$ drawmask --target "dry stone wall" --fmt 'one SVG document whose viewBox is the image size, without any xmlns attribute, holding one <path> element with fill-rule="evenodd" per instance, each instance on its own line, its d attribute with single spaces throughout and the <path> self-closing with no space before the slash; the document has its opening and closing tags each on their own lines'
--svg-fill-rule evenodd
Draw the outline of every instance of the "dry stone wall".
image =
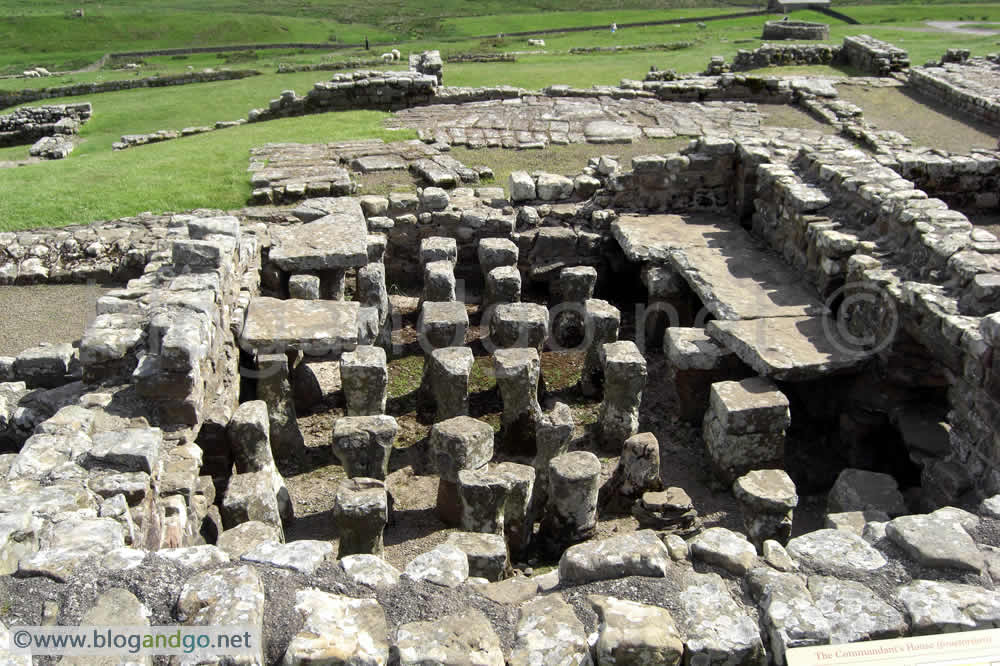
<svg viewBox="0 0 1000 666">
<path fill-rule="evenodd" d="M 90 103 L 66 105 L 53 105 L 21 108 L 10 114 L 0 116 L 0 147 L 5 147 L 32 143 L 44 137 L 56 135 L 71 135 L 77 133 L 81 125 L 89 120 L 92 114 L 92 108 Z"/>
<path fill-rule="evenodd" d="M 786 66 L 829 65 L 836 61 L 840 56 L 842 50 L 840 46 L 808 44 L 763 44 L 752 51 L 743 49 L 739 50 L 730 67 L 731 71 L 737 71 L 769 67 Z"/>
<path fill-rule="evenodd" d="M 910 63 L 907 52 L 890 44 L 866 35 L 844 37 L 842 55 L 848 64 L 864 72 L 878 76 L 887 76 L 893 72 L 903 71 L 909 67 Z"/>
<path fill-rule="evenodd" d="M 87 95 L 139 88 L 156 87 L 231 80 L 236 80 L 261 74 L 260 72 L 249 70 L 231 71 L 195 72 L 173 75 L 158 76 L 140 79 L 127 79 L 94 83 L 85 83 L 37 89 L 27 89 L 9 92 L 0 92 L 0 109 L 46 99 Z"/>
<path fill-rule="evenodd" d="M 995 125 L 1000 123 L 1000 101 L 994 81 L 1000 66 L 983 58 L 974 58 L 965 62 L 957 63 L 946 63 L 936 67 L 921 67 L 911 68 L 908 75 L 908 84 L 918 92 L 946 105 L 978 119 Z"/>
<path fill-rule="evenodd" d="M 765 22 L 761 39 L 770 40 L 798 39 L 817 40 L 829 39 L 829 25 L 825 24 L 800 21 L 775 20 Z"/>
</svg>

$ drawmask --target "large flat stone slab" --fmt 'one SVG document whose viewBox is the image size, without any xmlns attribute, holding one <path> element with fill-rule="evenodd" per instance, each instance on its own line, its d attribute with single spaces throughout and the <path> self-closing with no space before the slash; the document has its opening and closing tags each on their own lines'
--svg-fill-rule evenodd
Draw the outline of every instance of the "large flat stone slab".
<svg viewBox="0 0 1000 666">
<path fill-rule="evenodd" d="M 813 317 L 774 317 L 749 320 L 709 321 L 705 330 L 710 336 L 735 354 L 760 375 L 784 381 L 805 381 L 832 374 L 856 370 L 870 358 L 869 354 L 857 350 L 842 340 L 838 332 L 836 321 L 832 317 L 826 315 Z"/>
<path fill-rule="evenodd" d="M 631 261 L 667 264 L 681 274 L 711 314 L 718 320 L 733 320 L 775 317 L 817 316 L 827 313 L 827 309 L 812 292 L 803 286 L 802 277 L 775 254 L 764 248 L 734 222 L 709 216 L 670 215 L 623 216 L 612 225 L 613 234 Z"/>
<path fill-rule="evenodd" d="M 283 300 L 267 297 L 258 297 L 251 300 L 247 311 L 246 320 L 240 340 L 240 347 L 249 352 L 276 352 L 286 349 L 298 349 L 309 355 L 320 355 L 353 350 L 357 345 L 360 303 L 354 302 L 315 300 Z"/>
<path fill-rule="evenodd" d="M 737 243 L 746 244 L 749 239 L 747 232 L 734 223 L 715 216 L 691 214 L 656 214 L 652 215 L 623 215 L 611 225 L 613 234 L 629 260 L 642 263 L 647 262 L 668 263 L 670 250 L 694 247 L 731 247 Z"/>
<path fill-rule="evenodd" d="M 341 210 L 327 215 L 306 224 L 283 227 L 273 227 L 271 232 L 273 244 L 269 256 L 270 260 L 283 270 L 292 273 L 364 266 L 367 262 L 367 225 L 358 199 L 346 198 Z"/>
</svg>

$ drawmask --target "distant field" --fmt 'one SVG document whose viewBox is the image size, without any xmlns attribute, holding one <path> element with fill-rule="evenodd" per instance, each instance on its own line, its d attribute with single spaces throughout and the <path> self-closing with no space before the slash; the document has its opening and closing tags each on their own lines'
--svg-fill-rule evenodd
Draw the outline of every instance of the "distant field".
<svg viewBox="0 0 1000 666">
<path fill-rule="evenodd" d="M 752 2 L 694 8 L 685 0 L 623 2 L 610 10 L 607 2 L 551 0 L 547 2 L 447 0 L 421 12 L 421 3 L 344 4 L 330 0 L 277 0 L 267 3 L 238 3 L 234 0 L 172 0 L 148 10 L 137 10 L 132 2 L 113 0 L 97 4 L 52 0 L 0 0 L 0 72 L 41 65 L 54 69 L 91 63 L 107 52 L 247 43 L 332 42 L 339 44 L 386 40 L 406 54 L 436 47 L 444 54 L 539 51 L 523 37 L 496 38 L 497 33 L 597 25 L 597 31 L 546 34 L 543 54 L 518 54 L 516 63 L 446 65 L 445 84 L 475 86 L 507 84 L 535 90 L 557 83 L 583 87 L 617 84 L 622 78 L 641 79 L 652 65 L 685 73 L 701 72 L 713 54 L 732 59 L 738 50 L 759 47 L 763 17 L 752 17 L 620 29 L 612 35 L 608 25 L 734 12 L 758 6 Z M 371 51 L 356 48 L 321 50 L 278 49 L 134 58 L 142 64 L 140 71 L 98 71 L 36 79 L 0 79 L 0 90 L 53 86 L 221 68 L 260 70 L 263 75 L 237 81 L 124 91 L 47 102 L 91 101 L 96 113 L 80 134 L 82 142 L 67 161 L 0 170 L 0 229 L 16 229 L 104 219 L 149 210 L 181 210 L 199 206 L 232 207 L 244 204 L 250 191 L 246 168 L 249 148 L 270 141 L 326 141 L 358 137 L 412 138 L 412 132 L 389 132 L 382 127 L 383 113 L 334 113 L 258 124 L 112 153 L 111 146 L 120 136 L 238 119 L 290 88 L 301 95 L 331 72 L 275 74 L 278 64 L 304 64 L 376 57 L 387 48 L 374 45 Z M 1000 21 L 1000 4 L 847 4 L 837 9 L 861 22 L 854 26 L 812 11 L 795 12 L 792 18 L 830 23 L 832 44 L 849 35 L 866 33 L 909 50 L 914 64 L 938 59 L 948 47 L 962 46 L 979 55 L 1000 50 L 998 37 L 951 34 L 927 29 L 925 21 Z M 686 48 L 579 55 L 568 52 L 575 47 L 683 44 Z M 27 146 L 0 149 L 0 161 L 26 158 Z M 827 68 L 776 71 L 848 76 L 854 72 Z M 84 19 L 68 18 L 68 12 L 77 5 L 86 9 Z"/>
</svg>

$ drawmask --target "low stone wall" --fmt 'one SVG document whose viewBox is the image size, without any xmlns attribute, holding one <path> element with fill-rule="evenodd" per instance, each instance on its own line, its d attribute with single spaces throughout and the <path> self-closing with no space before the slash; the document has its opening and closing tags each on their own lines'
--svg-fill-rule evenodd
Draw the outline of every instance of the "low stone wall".
<svg viewBox="0 0 1000 666">
<path fill-rule="evenodd" d="M 454 54 L 446 56 L 444 60 L 445 63 L 466 63 L 499 62 L 511 63 L 516 61 L 516 55 L 509 53 L 483 53 L 479 54 L 473 53 L 466 53 L 462 54 Z"/>
<path fill-rule="evenodd" d="M 0 147 L 5 147 L 33 143 L 43 137 L 58 135 L 71 135 L 77 133 L 80 125 L 88 121 L 92 114 L 92 108 L 90 103 L 66 105 L 52 105 L 22 108 L 10 114 L 0 116 Z"/>
<path fill-rule="evenodd" d="M 733 100 L 764 103 L 790 104 L 796 97 L 791 82 L 774 77 L 742 74 L 724 74 L 717 76 L 707 76 L 664 81 L 622 82 L 623 86 L 631 87 L 635 85 L 644 92 L 652 93 L 656 98 L 666 101 L 712 101 Z"/>
<path fill-rule="evenodd" d="M 829 25 L 825 24 L 801 21 L 794 21 L 778 20 L 765 22 L 761 39 L 768 40 L 802 39 L 811 40 L 822 40 L 829 39 Z"/>
<path fill-rule="evenodd" d="M 284 74 L 312 71 L 338 71 L 348 69 L 354 69 L 383 66 L 386 63 L 380 58 L 371 58 L 367 59 L 357 59 L 338 62 L 306 64 L 296 65 L 284 63 L 280 63 L 275 73 Z"/>
<path fill-rule="evenodd" d="M 840 55 L 841 47 L 829 45 L 795 44 L 763 44 L 752 51 L 743 49 L 739 50 L 730 67 L 731 71 L 739 71 L 767 67 L 790 66 L 819 65 L 831 65 Z"/>
<path fill-rule="evenodd" d="M 217 121 L 214 126 L 203 126 L 189 127 L 178 130 L 160 130 L 149 134 L 133 135 L 123 135 L 118 142 L 112 143 L 112 149 L 117 151 L 137 146 L 166 141 L 241 125 L 247 123 L 246 119 L 239 119 L 234 121 Z"/>
<path fill-rule="evenodd" d="M 916 91 L 963 113 L 994 125 L 1000 125 L 1000 87 L 989 84 L 1000 72 L 1000 66 L 983 58 L 974 58 L 964 63 L 948 63 L 938 67 L 921 67 L 911 68 L 908 74 L 908 84 Z"/>
<path fill-rule="evenodd" d="M 196 72 L 137 79 L 127 79 L 94 83 L 74 84 L 49 88 L 29 89 L 7 92 L 0 92 L 0 109 L 44 99 L 87 95 L 139 88 L 157 87 L 232 80 L 236 80 L 258 75 L 261 73 L 253 70 Z"/>
<path fill-rule="evenodd" d="M 295 95 L 294 91 L 285 91 L 280 98 L 271 101 L 269 108 L 251 110 L 248 116 L 249 123 L 280 118 L 332 111 L 354 109 L 396 110 L 430 102 L 438 82 L 434 76 L 414 72 L 361 70 L 352 73 L 336 75 L 329 81 L 316 83 L 310 92 L 301 97 Z"/>
<path fill-rule="evenodd" d="M 910 65 L 909 57 L 907 52 L 888 43 L 865 35 L 844 37 L 841 55 L 846 63 L 864 72 L 878 76 L 887 76 L 893 72 L 898 72 L 907 69 Z"/>
<path fill-rule="evenodd" d="M 639 51 L 667 51 L 682 50 L 694 46 L 693 42 L 683 41 L 677 42 L 637 45 L 619 45 L 604 47 L 599 46 L 591 47 L 574 47 L 568 51 L 572 54 L 609 53 Z"/>
</svg>

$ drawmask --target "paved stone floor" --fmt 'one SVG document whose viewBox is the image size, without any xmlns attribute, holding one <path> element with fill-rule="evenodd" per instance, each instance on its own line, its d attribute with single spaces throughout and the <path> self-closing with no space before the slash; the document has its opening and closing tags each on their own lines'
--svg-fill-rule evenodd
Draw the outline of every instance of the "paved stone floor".
<svg viewBox="0 0 1000 666">
<path fill-rule="evenodd" d="M 389 122 L 389 126 L 415 129 L 422 139 L 438 143 L 471 147 L 539 148 L 547 145 L 589 142 L 597 144 L 627 143 L 640 138 L 668 138 L 679 135 L 695 136 L 715 132 L 732 132 L 759 128 L 763 119 L 755 104 L 741 102 L 673 103 L 650 99 L 574 98 L 538 96 L 526 96 L 521 98 L 470 103 L 461 105 L 446 104 L 416 107 L 400 111 Z"/>
</svg>

